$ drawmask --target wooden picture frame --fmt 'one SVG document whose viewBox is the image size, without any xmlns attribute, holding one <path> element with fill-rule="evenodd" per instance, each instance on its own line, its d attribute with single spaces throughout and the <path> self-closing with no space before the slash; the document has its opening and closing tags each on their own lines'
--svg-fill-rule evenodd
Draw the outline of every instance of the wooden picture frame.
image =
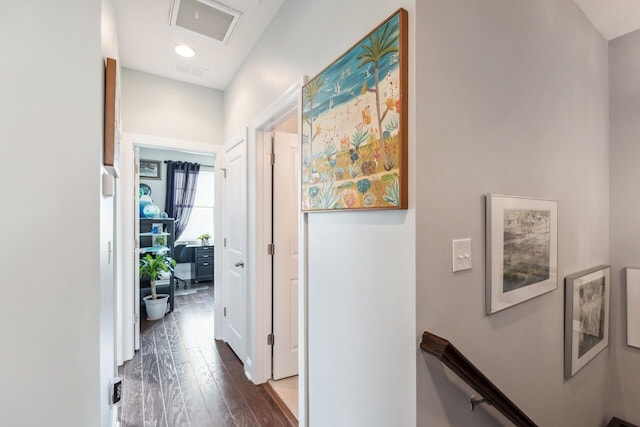
<svg viewBox="0 0 640 427">
<path fill-rule="evenodd" d="M 610 266 L 603 265 L 565 277 L 565 356 L 564 371 L 566 379 L 572 377 L 599 353 L 608 346 L 609 336 L 609 320 Z"/>
<path fill-rule="evenodd" d="M 103 163 L 106 169 L 115 176 L 118 176 L 119 160 L 120 132 L 118 90 L 117 61 L 112 58 L 106 58 L 105 71 L 104 117 Z"/>
<path fill-rule="evenodd" d="M 407 143 L 408 113 L 408 16 L 406 10 L 399 9 L 316 76 L 308 81 L 303 88 L 301 162 L 301 207 L 304 212 L 386 209 L 408 209 Z"/>
<path fill-rule="evenodd" d="M 140 159 L 139 174 L 140 178 L 148 179 L 161 180 L 162 178 L 162 162 L 158 160 L 144 160 Z"/>
<path fill-rule="evenodd" d="M 495 194 L 487 194 L 486 199 L 486 259 L 485 308 L 488 315 L 557 289 L 557 201 Z"/>
</svg>

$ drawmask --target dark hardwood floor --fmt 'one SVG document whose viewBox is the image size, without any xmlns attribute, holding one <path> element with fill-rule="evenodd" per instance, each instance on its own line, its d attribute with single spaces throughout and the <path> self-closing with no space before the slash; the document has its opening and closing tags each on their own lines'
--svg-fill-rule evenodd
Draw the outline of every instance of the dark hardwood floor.
<svg viewBox="0 0 640 427">
<path fill-rule="evenodd" d="M 167 314 L 163 320 L 151 322 L 143 320 L 141 326 L 141 350 L 119 370 L 124 382 L 124 394 L 120 411 L 121 427 L 190 427 L 219 426 L 255 427 L 268 426 L 292 426 L 262 385 L 257 387 L 245 377 L 243 365 L 226 343 L 213 339 L 213 285 L 209 288 L 192 295 L 176 296 L 175 312 Z"/>
</svg>

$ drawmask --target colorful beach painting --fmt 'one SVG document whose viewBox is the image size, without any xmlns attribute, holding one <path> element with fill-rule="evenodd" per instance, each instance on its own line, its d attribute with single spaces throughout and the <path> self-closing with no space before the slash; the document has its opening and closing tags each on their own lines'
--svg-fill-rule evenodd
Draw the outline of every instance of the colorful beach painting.
<svg viewBox="0 0 640 427">
<path fill-rule="evenodd" d="M 407 51 L 407 11 L 400 9 L 303 87 L 302 148 L 302 211 L 358 210 L 365 209 L 407 209 L 407 203 Z"/>
</svg>

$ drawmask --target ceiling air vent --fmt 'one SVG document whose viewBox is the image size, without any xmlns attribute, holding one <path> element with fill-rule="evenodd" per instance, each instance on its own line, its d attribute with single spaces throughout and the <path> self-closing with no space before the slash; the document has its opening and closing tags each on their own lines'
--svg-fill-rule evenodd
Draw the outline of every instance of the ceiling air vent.
<svg viewBox="0 0 640 427">
<path fill-rule="evenodd" d="M 170 17 L 170 25 L 180 27 L 227 44 L 235 28 L 242 16 L 242 13 L 210 0 L 173 0 Z"/>
<path fill-rule="evenodd" d="M 182 74 L 188 75 L 192 77 L 203 78 L 207 72 L 207 69 L 199 68 L 184 64 L 176 63 L 175 66 L 175 71 Z"/>
</svg>

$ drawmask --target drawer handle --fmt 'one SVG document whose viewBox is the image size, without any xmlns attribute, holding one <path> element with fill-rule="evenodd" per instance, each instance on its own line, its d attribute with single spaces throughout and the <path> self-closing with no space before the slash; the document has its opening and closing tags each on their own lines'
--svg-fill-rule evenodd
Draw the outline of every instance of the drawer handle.
<svg viewBox="0 0 640 427">
<path fill-rule="evenodd" d="M 208 263 L 202 263 L 203 266 L 207 266 L 210 264 Z"/>
<path fill-rule="evenodd" d="M 244 262 L 242 261 L 237 262 L 235 263 L 235 267 L 242 267 L 243 269 L 244 265 Z"/>
<path fill-rule="evenodd" d="M 201 255 L 201 257 L 206 258 L 210 257 L 208 256 L 210 255 Z"/>
</svg>

